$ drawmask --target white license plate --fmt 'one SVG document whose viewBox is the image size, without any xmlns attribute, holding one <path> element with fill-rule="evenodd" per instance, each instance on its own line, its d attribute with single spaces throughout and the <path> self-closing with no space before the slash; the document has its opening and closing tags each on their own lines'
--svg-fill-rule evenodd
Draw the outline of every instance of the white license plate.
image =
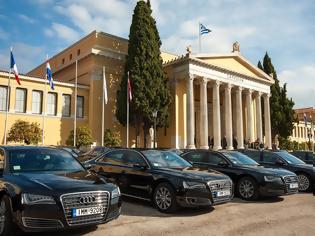
<svg viewBox="0 0 315 236">
<path fill-rule="evenodd" d="M 292 188 L 298 188 L 298 183 L 291 183 L 289 187 Z"/>
<path fill-rule="evenodd" d="M 228 196 L 229 196 L 231 192 L 229 191 L 231 190 L 226 190 L 224 191 L 218 191 L 216 194 L 217 197 Z"/>
<path fill-rule="evenodd" d="M 89 208 L 84 208 L 76 209 L 72 209 L 72 217 L 75 217 L 89 215 L 100 214 L 104 212 L 104 208 L 102 207 L 91 207 Z"/>
</svg>

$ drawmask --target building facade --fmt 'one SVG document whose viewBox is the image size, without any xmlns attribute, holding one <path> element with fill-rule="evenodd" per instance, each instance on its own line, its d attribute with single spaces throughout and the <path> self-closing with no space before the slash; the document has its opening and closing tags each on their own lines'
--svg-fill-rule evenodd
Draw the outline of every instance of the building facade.
<svg viewBox="0 0 315 236">
<path fill-rule="evenodd" d="M 180 56 L 165 52 L 161 53 L 164 64 L 164 69 L 168 77 L 173 101 L 169 110 L 170 114 L 169 127 L 157 130 L 157 143 L 158 147 L 195 148 L 209 148 L 209 141 L 213 140 L 213 149 L 220 149 L 222 139 L 226 138 L 228 150 L 233 148 L 232 141 L 234 137 L 237 141 L 238 148 L 242 148 L 244 142 L 254 142 L 257 138 L 260 142 L 264 142 L 266 147 L 271 147 L 270 109 L 269 105 L 270 87 L 274 80 L 252 64 L 241 55 L 237 47 L 233 47 L 233 52 L 225 55 L 192 54 L 189 49 L 186 55 Z M 105 116 L 104 127 L 119 132 L 122 140 L 122 147 L 126 142 L 126 128 L 120 125 L 115 116 L 116 106 L 116 93 L 123 75 L 125 62 L 128 49 L 128 40 L 101 32 L 94 31 L 85 37 L 56 55 L 49 59 L 54 77 L 57 82 L 56 91 L 62 97 L 64 87 L 68 88 L 73 92 L 73 86 L 76 76 L 80 85 L 80 93 L 84 94 L 84 116 L 80 121 L 80 125 L 85 125 L 91 128 L 93 140 L 97 145 L 101 143 L 102 80 L 103 76 L 103 67 L 105 67 L 108 93 L 108 103 L 105 107 Z M 62 117 L 63 103 L 57 98 L 59 110 L 56 114 L 59 123 L 46 126 L 52 131 L 47 131 L 47 144 L 64 144 L 64 139 L 73 127 L 71 118 L 67 119 Z M 29 72 L 25 78 L 30 80 L 30 84 L 24 84 L 32 92 L 33 83 L 41 84 L 45 75 L 45 62 Z M 130 128 L 129 144 L 134 145 L 136 139 L 134 129 Z M 12 110 L 11 116 L 18 116 L 23 118 L 31 117 L 29 113 L 17 114 Z M 6 85 L 6 79 L 0 76 L 0 83 Z M 67 129 L 59 129 L 67 121 Z M 32 99 L 30 99 L 28 109 L 32 109 Z M 10 107 L 15 107 L 10 99 Z M 144 143 L 143 136 L 140 145 Z M 71 114 L 73 114 L 72 105 Z"/>
</svg>

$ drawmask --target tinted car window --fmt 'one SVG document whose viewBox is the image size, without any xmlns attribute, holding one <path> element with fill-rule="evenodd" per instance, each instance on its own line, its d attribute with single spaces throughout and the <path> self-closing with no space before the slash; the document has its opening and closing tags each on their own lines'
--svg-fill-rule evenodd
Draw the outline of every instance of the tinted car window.
<svg viewBox="0 0 315 236">
<path fill-rule="evenodd" d="M 172 168 L 182 168 L 191 167 L 192 165 L 184 159 L 172 152 L 167 151 L 149 150 L 145 150 L 147 151 L 142 151 L 142 152 L 147 158 L 152 165 L 153 166 L 159 168 L 159 167 Z"/>
<path fill-rule="evenodd" d="M 244 154 L 249 156 L 250 157 L 254 160 L 258 162 L 260 161 L 260 151 L 252 151 L 248 150 L 244 152 Z"/>
<path fill-rule="evenodd" d="M 192 152 L 190 153 L 189 153 L 185 155 L 185 159 L 191 162 L 205 162 L 204 157 L 205 153 L 197 152 Z"/>
<path fill-rule="evenodd" d="M 263 160 L 266 164 L 267 163 L 275 164 L 278 159 L 279 159 L 277 155 L 275 153 L 269 152 L 264 152 L 263 156 Z"/>
<path fill-rule="evenodd" d="M 99 159 L 98 158 L 98 162 L 111 163 L 109 164 L 119 165 L 123 165 L 125 164 L 123 158 L 124 154 L 123 151 L 115 151 L 108 153 L 104 156 Z"/>
<path fill-rule="evenodd" d="M 306 155 L 305 154 L 304 152 L 292 152 L 293 155 L 303 160 L 304 160 Z"/>
<path fill-rule="evenodd" d="M 215 165 L 218 165 L 220 162 L 225 161 L 219 154 L 215 153 L 208 153 L 208 157 L 206 161 L 207 163 Z"/>
<path fill-rule="evenodd" d="M 124 165 L 132 167 L 135 163 L 136 164 L 146 165 L 146 163 L 142 157 L 141 156 L 141 155 L 134 151 L 120 150 L 119 151 L 115 151 L 108 153 L 103 157 L 98 160 L 98 161 L 112 164 L 119 165 Z"/>
<path fill-rule="evenodd" d="M 3 169 L 4 167 L 4 151 L 0 149 L 0 169 Z"/>
<path fill-rule="evenodd" d="M 123 160 L 125 164 L 132 167 L 133 165 L 138 164 L 143 165 L 147 165 L 142 156 L 138 153 L 134 151 L 123 151 Z"/>
<path fill-rule="evenodd" d="M 233 164 L 240 165 L 258 165 L 258 163 L 252 159 L 242 153 L 238 152 L 222 152 L 224 156 L 228 158 Z"/>
<path fill-rule="evenodd" d="M 304 162 L 298 158 L 292 155 L 285 151 L 280 151 L 282 152 L 277 152 L 277 154 L 287 161 L 290 164 L 297 164 L 297 165 L 301 164 L 305 164 L 305 162 Z"/>
</svg>

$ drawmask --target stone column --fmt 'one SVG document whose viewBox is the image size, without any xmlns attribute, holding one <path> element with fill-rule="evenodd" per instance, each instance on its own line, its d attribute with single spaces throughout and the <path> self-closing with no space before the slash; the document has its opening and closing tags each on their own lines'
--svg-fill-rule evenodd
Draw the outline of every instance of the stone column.
<svg viewBox="0 0 315 236">
<path fill-rule="evenodd" d="M 195 123 L 194 104 L 194 97 L 193 86 L 194 76 L 191 74 L 189 74 L 189 78 L 188 78 L 186 87 L 187 105 L 187 148 L 190 149 L 194 149 L 195 147 L 194 141 L 195 129 Z"/>
<path fill-rule="evenodd" d="M 236 109 L 235 109 L 237 129 L 237 137 L 238 149 L 242 149 L 244 148 L 244 144 L 243 127 L 243 119 L 242 114 L 243 116 L 242 109 L 242 87 L 238 87 L 236 90 Z"/>
<path fill-rule="evenodd" d="M 272 148 L 271 131 L 270 111 L 270 105 L 269 101 L 270 95 L 268 94 L 264 94 L 264 109 L 265 119 L 264 118 L 265 125 L 265 146 L 269 148 L 270 149 Z"/>
<path fill-rule="evenodd" d="M 255 100 L 256 100 L 256 125 L 257 137 L 262 144 L 263 141 L 262 124 L 262 120 L 261 103 L 261 92 L 257 92 Z"/>
<path fill-rule="evenodd" d="M 221 129 L 220 110 L 220 92 L 219 94 L 220 83 L 219 81 L 215 81 L 215 82 L 213 85 L 213 127 L 214 143 L 213 148 L 214 150 L 218 150 L 222 148 L 221 145 Z"/>
<path fill-rule="evenodd" d="M 247 116 L 247 133 L 246 137 L 248 141 L 249 138 L 249 142 L 254 142 L 255 140 L 254 141 L 253 119 L 253 115 L 252 98 L 252 90 L 247 90 L 246 94 L 246 98 Z"/>
<path fill-rule="evenodd" d="M 232 111 L 231 92 L 231 84 L 227 84 L 227 85 L 225 88 L 225 129 L 227 144 L 227 148 L 228 150 L 232 150 L 233 149 L 232 124 Z"/>
<path fill-rule="evenodd" d="M 209 148 L 208 143 L 208 114 L 207 91 L 207 80 L 206 78 L 202 78 L 200 82 L 200 149 L 207 149 Z"/>
</svg>

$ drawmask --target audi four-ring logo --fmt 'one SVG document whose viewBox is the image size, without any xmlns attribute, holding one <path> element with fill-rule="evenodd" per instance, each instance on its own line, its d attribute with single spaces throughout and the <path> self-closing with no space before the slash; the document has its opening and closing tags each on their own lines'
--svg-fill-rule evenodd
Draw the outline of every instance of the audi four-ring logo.
<svg viewBox="0 0 315 236">
<path fill-rule="evenodd" d="M 94 196 L 87 196 L 83 197 L 80 197 L 79 202 L 83 204 L 86 203 L 94 203 L 96 200 Z"/>
</svg>

